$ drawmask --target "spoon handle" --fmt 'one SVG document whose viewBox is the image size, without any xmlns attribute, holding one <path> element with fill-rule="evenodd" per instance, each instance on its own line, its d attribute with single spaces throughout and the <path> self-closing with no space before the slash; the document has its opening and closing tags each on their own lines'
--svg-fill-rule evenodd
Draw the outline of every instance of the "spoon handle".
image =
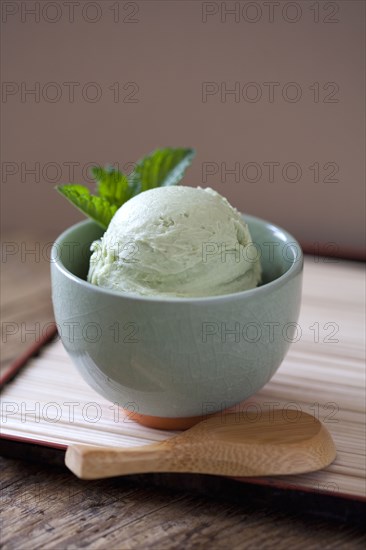
<svg viewBox="0 0 366 550">
<path fill-rule="evenodd" d="M 164 446 L 158 443 L 133 448 L 101 447 L 83 445 L 73 445 L 67 448 L 65 459 L 66 466 L 78 477 L 82 479 L 99 479 L 122 475 L 166 471 L 172 467 L 173 456 Z"/>
</svg>

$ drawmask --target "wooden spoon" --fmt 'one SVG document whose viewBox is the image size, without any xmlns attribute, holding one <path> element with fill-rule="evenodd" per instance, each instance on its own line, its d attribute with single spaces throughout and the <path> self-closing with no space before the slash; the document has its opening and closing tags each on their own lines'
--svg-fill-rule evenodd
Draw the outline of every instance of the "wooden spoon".
<svg viewBox="0 0 366 550">
<path fill-rule="evenodd" d="M 259 419 L 255 414 L 240 415 L 231 413 L 213 417 L 203 421 L 187 431 L 161 442 L 133 448 L 103 447 L 81 445 L 71 445 L 67 450 L 65 460 L 66 466 L 81 479 L 97 479 L 121 475 L 154 472 L 185 472 L 232 476 L 266 476 L 303 473 L 321 469 L 330 464 L 336 456 L 336 450 L 332 438 L 324 425 L 312 416 L 299 411 L 277 410 L 263 413 Z"/>
</svg>

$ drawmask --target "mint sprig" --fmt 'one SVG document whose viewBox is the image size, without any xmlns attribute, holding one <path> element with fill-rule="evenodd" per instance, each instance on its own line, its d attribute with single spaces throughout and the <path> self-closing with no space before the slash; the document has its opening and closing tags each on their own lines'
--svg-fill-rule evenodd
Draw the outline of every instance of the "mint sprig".
<svg viewBox="0 0 366 550">
<path fill-rule="evenodd" d="M 182 178 L 186 169 L 190 164 L 195 154 L 195 150 L 180 148 L 176 149 L 168 148 L 156 150 L 149 155 L 138 161 L 136 166 L 130 177 L 131 183 L 138 188 L 137 192 L 145 191 L 157 187 L 168 186 L 177 184 Z"/>
<path fill-rule="evenodd" d="M 141 192 L 158 187 L 176 185 L 180 181 L 195 155 L 195 150 L 188 148 L 165 148 L 154 151 L 137 162 L 133 171 L 128 175 L 113 168 L 94 167 L 91 172 L 96 182 L 96 195 L 92 194 L 86 186 L 75 184 L 60 185 L 55 188 L 60 193 L 85 214 L 106 230 L 113 216 L 119 207 L 131 198 Z"/>
<path fill-rule="evenodd" d="M 70 185 L 57 186 L 58 191 L 80 210 L 89 217 L 99 224 L 102 228 L 106 229 L 109 225 L 110 221 L 117 210 L 119 206 L 113 204 L 103 197 L 90 194 L 89 189 L 81 185 L 68 184 Z"/>
<path fill-rule="evenodd" d="M 98 194 L 110 203 L 119 207 L 130 198 L 133 196 L 133 189 L 129 182 L 128 176 L 113 168 L 108 168 L 94 167 L 91 171 L 97 183 L 97 188 Z"/>
</svg>

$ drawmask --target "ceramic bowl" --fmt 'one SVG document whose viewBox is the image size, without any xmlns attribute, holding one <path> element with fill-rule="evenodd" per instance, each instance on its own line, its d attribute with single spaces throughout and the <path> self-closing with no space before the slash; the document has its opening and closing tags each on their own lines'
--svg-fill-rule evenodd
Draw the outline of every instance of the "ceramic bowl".
<svg viewBox="0 0 366 550">
<path fill-rule="evenodd" d="M 185 428 L 208 414 L 215 413 L 239 403 L 254 394 L 270 380 L 280 365 L 296 333 L 301 297 L 303 258 L 300 246 L 288 232 L 266 221 L 245 215 L 255 245 L 252 249 L 253 256 L 260 254 L 263 273 L 262 285 L 254 289 L 226 295 L 201 298 L 169 298 L 145 297 L 103 289 L 86 282 L 92 241 L 101 237 L 103 231 L 93 221 L 84 221 L 66 230 L 54 243 L 51 260 L 52 294 L 55 317 L 63 344 L 83 377 L 98 393 L 129 411 L 131 418 L 150 426 L 173 429 Z"/>
</svg>

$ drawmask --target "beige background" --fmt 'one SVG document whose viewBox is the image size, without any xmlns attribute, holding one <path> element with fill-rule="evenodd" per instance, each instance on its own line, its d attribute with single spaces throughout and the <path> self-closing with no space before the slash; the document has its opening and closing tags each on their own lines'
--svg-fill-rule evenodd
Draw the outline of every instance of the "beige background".
<svg viewBox="0 0 366 550">
<path fill-rule="evenodd" d="M 54 191 L 54 184 L 70 182 L 70 163 L 74 163 L 74 182 L 84 183 L 87 163 L 118 163 L 121 167 L 159 146 L 194 146 L 198 155 L 184 180 L 187 185 L 209 185 L 225 195 L 239 210 L 269 219 L 283 225 L 304 243 L 336 243 L 337 247 L 360 251 L 363 245 L 365 160 L 364 119 L 364 96 L 365 2 L 359 1 L 275 3 L 272 19 L 267 2 L 236 3 L 240 10 L 235 15 L 225 14 L 236 2 L 160 1 L 120 2 L 119 21 L 115 22 L 117 2 L 78 2 L 72 23 L 69 8 L 63 3 L 42 2 L 38 21 L 21 7 L 33 8 L 35 2 L 2 2 L 2 193 L 3 227 L 47 234 L 50 238 L 83 216 Z M 202 100 L 204 82 L 213 82 L 213 89 L 240 87 L 242 96 L 213 94 Z M 298 163 L 302 174 L 298 182 L 285 181 L 281 173 L 285 164 Z M 288 82 L 294 82 L 303 95 L 298 102 L 283 99 Z M 245 180 L 242 173 L 247 167 L 250 180 L 259 164 L 263 174 L 257 182 Z M 256 89 L 262 92 L 261 100 L 251 102 L 244 98 L 246 91 L 250 98 Z M 235 164 L 242 171 L 238 176 L 227 174 L 220 167 L 234 168 Z M 120 89 L 120 99 L 116 103 L 113 90 L 108 88 L 117 81 Z M 76 82 L 74 101 L 70 100 L 67 82 Z M 95 88 L 89 82 L 95 82 L 102 95 L 99 101 L 92 101 Z M 268 82 L 276 82 L 273 101 L 269 100 Z M 323 181 L 338 165 L 339 171 L 332 182 Z M 273 181 L 269 177 L 268 162 L 276 162 Z M 25 93 L 26 89 L 40 88 L 39 98 Z M 314 102 L 315 87 L 313 82 L 319 82 L 319 100 Z M 289 165 L 286 179 L 295 178 L 294 168 Z M 319 164 L 319 182 L 314 181 L 315 162 Z M 296 89 L 291 86 L 286 89 L 291 99 Z M 62 93 L 58 101 L 52 101 L 56 90 Z M 208 168 L 216 170 L 217 174 L 204 176 Z M 138 88 L 130 103 L 125 97 Z M 36 166 L 37 175 L 26 172 Z M 209 16 L 207 10 L 218 11 Z"/>
</svg>

